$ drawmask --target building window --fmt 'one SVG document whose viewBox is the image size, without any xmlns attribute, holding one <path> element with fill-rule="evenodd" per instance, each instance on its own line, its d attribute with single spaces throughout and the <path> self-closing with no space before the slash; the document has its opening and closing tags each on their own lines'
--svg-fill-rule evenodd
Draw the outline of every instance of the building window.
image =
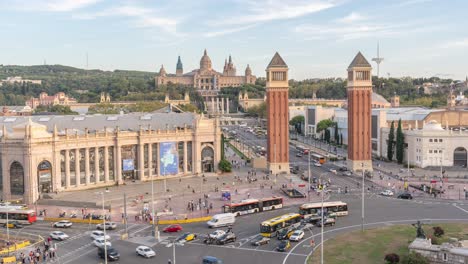
<svg viewBox="0 0 468 264">
<path fill-rule="evenodd" d="M 103 147 L 99 147 L 98 152 L 99 150 L 99 179 L 100 181 L 104 181 L 105 179 L 105 167 L 104 163 L 106 162 L 104 158 L 104 154 L 105 148 Z"/>
<path fill-rule="evenodd" d="M 439 153 L 442 153 L 442 150 L 439 150 Z"/>
<path fill-rule="evenodd" d="M 443 139 L 439 139 L 439 142 L 443 142 Z"/>
<path fill-rule="evenodd" d="M 65 162 L 65 150 L 61 150 L 63 151 L 60 151 L 60 158 L 61 178 L 61 187 L 65 187 L 66 186 L 65 182 L 66 182 Z"/>
<path fill-rule="evenodd" d="M 429 139 L 429 142 L 433 142 L 433 139 Z"/>
<path fill-rule="evenodd" d="M 115 180 L 114 167 L 114 148 L 115 147 L 112 146 L 108 147 L 108 155 L 109 179 L 110 180 L 112 181 Z"/>
<path fill-rule="evenodd" d="M 179 163 L 179 172 L 184 172 L 184 165 L 183 167 L 184 161 L 184 142 L 182 141 L 180 142 L 178 142 L 178 147 Z"/>
<path fill-rule="evenodd" d="M 348 73 L 348 80 L 352 81 L 353 79 L 353 73 L 354 72 L 350 71 Z"/>
<path fill-rule="evenodd" d="M 96 182 L 95 172 L 96 160 L 96 155 L 95 148 L 90 148 L 89 151 L 89 158 L 90 176 L 90 181 L 91 183 Z"/>
<path fill-rule="evenodd" d="M 84 184 L 86 181 L 85 163 L 85 148 L 84 150 L 83 148 L 79 150 L 79 160 L 80 176 L 79 174 L 80 180 L 80 184 Z"/>
<path fill-rule="evenodd" d="M 429 153 L 432 153 L 432 150 L 429 150 Z"/>
<path fill-rule="evenodd" d="M 75 158 L 78 158 L 76 157 L 75 156 L 75 150 L 70 150 L 69 153 L 69 161 L 70 179 L 70 185 L 76 185 L 76 177 L 75 162 Z"/>
<path fill-rule="evenodd" d="M 148 153 L 149 144 L 144 144 L 143 148 L 144 166 L 144 176 L 149 176 L 149 170 L 148 172 L 149 164 L 149 151 Z M 141 145 L 140 146 L 141 148 Z"/>
</svg>

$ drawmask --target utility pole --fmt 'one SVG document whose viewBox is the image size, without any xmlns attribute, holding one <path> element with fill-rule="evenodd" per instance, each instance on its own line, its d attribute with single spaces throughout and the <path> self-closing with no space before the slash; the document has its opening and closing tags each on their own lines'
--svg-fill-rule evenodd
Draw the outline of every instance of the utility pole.
<svg viewBox="0 0 468 264">
<path fill-rule="evenodd" d="M 311 176 L 310 159 L 310 152 L 311 152 L 309 149 L 308 156 L 308 190 L 307 194 L 308 196 L 308 200 L 310 203 L 310 198 L 311 182 Z"/>
<path fill-rule="evenodd" d="M 126 193 L 124 193 L 124 219 L 125 229 L 125 233 L 128 237 L 128 225 L 127 208 L 127 202 Z"/>
<path fill-rule="evenodd" d="M 327 173 L 323 173 L 320 175 L 321 193 L 321 264 L 325 263 L 324 262 L 324 245 L 323 247 L 324 241 L 324 192 L 325 190 L 323 182 L 323 178 L 322 176 Z"/>
<path fill-rule="evenodd" d="M 362 165 L 362 218 L 361 229 L 362 233 L 364 231 L 364 227 L 365 211 L 365 199 L 364 201 L 365 196 L 364 194 L 365 190 L 364 185 L 365 181 L 364 179 L 365 175 L 364 168 L 364 163 L 360 164 Z"/>
</svg>

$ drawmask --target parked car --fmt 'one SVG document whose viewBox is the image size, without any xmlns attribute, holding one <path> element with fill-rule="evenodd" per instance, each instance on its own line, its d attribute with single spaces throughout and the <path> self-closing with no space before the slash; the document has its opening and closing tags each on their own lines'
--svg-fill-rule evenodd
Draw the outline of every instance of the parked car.
<svg viewBox="0 0 468 264">
<path fill-rule="evenodd" d="M 296 152 L 296 157 L 303 157 L 303 153 L 299 152 L 297 154 Z"/>
<path fill-rule="evenodd" d="M 398 195 L 398 198 L 401 199 L 413 199 L 412 195 L 409 193 L 402 193 Z"/>
<path fill-rule="evenodd" d="M 106 222 L 104 226 L 104 224 L 98 224 L 96 225 L 96 229 L 101 230 L 103 230 L 105 228 L 107 230 L 112 230 L 117 228 L 117 224 L 113 222 Z"/>
<path fill-rule="evenodd" d="M 386 191 L 382 191 L 380 194 L 380 195 L 387 196 L 392 196 L 395 194 L 390 190 L 384 190 Z"/>
<path fill-rule="evenodd" d="M 103 259 L 107 258 L 107 260 L 114 261 L 119 260 L 120 256 L 119 252 L 114 248 L 112 247 L 107 248 L 101 247 L 99 247 L 98 250 L 98 256 Z M 107 253 L 107 256 L 104 254 Z"/>
<path fill-rule="evenodd" d="M 330 172 L 334 174 L 337 174 L 337 170 L 332 168 L 328 170 L 330 171 Z"/>
<path fill-rule="evenodd" d="M 352 176 L 352 172 L 348 171 L 346 171 L 341 174 L 344 176 Z"/>
<path fill-rule="evenodd" d="M 102 231 L 92 231 L 91 235 L 90 235 L 92 239 L 96 240 L 97 239 L 104 239 L 104 232 Z M 110 239 L 110 236 L 106 234 L 105 237 L 106 240 Z"/>
<path fill-rule="evenodd" d="M 62 220 L 58 222 L 53 223 L 53 227 L 58 228 L 69 228 L 73 225 L 72 224 L 70 221 L 66 220 Z"/>
<path fill-rule="evenodd" d="M 339 168 L 339 171 L 348 171 L 348 168 L 345 166 L 343 166 Z"/>
<path fill-rule="evenodd" d="M 324 226 L 334 226 L 336 222 L 335 218 L 329 217 L 330 218 L 325 218 L 324 221 Z M 322 223 L 321 219 L 317 222 L 316 226 L 319 227 L 323 226 L 322 225 Z"/>
<path fill-rule="evenodd" d="M 177 238 L 176 241 L 191 241 L 195 239 L 196 238 L 196 234 L 192 233 L 184 233 L 184 234 Z"/>
<path fill-rule="evenodd" d="M 220 238 L 221 237 L 227 233 L 223 230 L 216 230 L 214 231 L 213 232 L 209 234 L 209 238 L 216 239 Z"/>
<path fill-rule="evenodd" d="M 53 240 L 57 240 L 61 241 L 65 240 L 69 238 L 70 237 L 63 232 L 61 231 L 54 231 L 49 234 L 49 235 Z"/>
<path fill-rule="evenodd" d="M 136 249 L 136 254 L 140 256 L 142 256 L 146 258 L 150 258 L 156 256 L 156 254 L 154 250 L 147 246 L 138 246 Z"/>
<path fill-rule="evenodd" d="M 291 241 L 300 241 L 304 236 L 304 231 L 300 230 L 297 230 L 293 232 L 289 239 Z"/>
<path fill-rule="evenodd" d="M 233 232 L 229 232 L 217 239 L 216 243 L 219 245 L 223 245 L 231 242 L 235 242 L 236 240 L 236 236 Z"/>
<path fill-rule="evenodd" d="M 315 165 L 313 166 L 317 167 L 321 167 L 322 165 L 318 162 L 317 162 L 313 164 Z"/>
<path fill-rule="evenodd" d="M 293 166 L 290 166 L 290 172 L 294 174 L 298 174 L 300 169 L 301 168 L 297 165 Z"/>
<path fill-rule="evenodd" d="M 183 230 L 182 226 L 179 225 L 179 224 L 176 224 L 168 226 L 163 229 L 163 232 L 169 233 L 174 232 L 178 232 Z"/>
<path fill-rule="evenodd" d="M 215 257 L 211 256 L 205 256 L 204 258 L 203 256 L 202 264 L 223 264 L 223 262 L 219 259 Z"/>
<path fill-rule="evenodd" d="M 112 245 L 110 241 L 109 240 L 105 240 L 102 238 L 98 238 L 93 241 L 93 244 L 98 247 L 104 247 L 105 244 L 106 246 L 107 247 L 111 247 Z"/>
<path fill-rule="evenodd" d="M 251 241 L 251 245 L 256 246 L 264 245 L 269 243 L 270 242 L 270 238 L 259 235 L 257 236 Z"/>
<path fill-rule="evenodd" d="M 284 252 L 288 250 L 291 246 L 290 242 L 288 240 L 284 240 L 280 242 L 276 248 L 276 250 L 280 252 Z"/>
</svg>

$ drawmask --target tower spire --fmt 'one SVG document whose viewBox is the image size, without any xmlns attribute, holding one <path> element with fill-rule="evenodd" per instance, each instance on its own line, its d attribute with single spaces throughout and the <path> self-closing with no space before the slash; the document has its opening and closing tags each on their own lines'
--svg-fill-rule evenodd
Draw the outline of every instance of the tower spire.
<svg viewBox="0 0 468 264">
<path fill-rule="evenodd" d="M 379 78 L 379 71 L 380 63 L 384 61 L 384 60 L 385 59 L 380 57 L 379 48 L 379 41 L 377 44 L 377 56 L 376 58 L 372 58 L 372 61 L 375 61 L 377 65 L 377 78 Z"/>
</svg>

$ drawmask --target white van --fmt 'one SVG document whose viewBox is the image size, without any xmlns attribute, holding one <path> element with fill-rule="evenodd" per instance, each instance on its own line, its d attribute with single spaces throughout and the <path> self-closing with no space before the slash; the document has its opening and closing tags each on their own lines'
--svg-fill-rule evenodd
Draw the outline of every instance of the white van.
<svg viewBox="0 0 468 264">
<path fill-rule="evenodd" d="M 226 213 L 222 214 L 217 214 L 212 217 L 212 219 L 207 222 L 207 223 L 210 228 L 214 228 L 224 226 L 230 226 L 234 224 L 235 222 L 235 215 L 231 213 Z"/>
</svg>

